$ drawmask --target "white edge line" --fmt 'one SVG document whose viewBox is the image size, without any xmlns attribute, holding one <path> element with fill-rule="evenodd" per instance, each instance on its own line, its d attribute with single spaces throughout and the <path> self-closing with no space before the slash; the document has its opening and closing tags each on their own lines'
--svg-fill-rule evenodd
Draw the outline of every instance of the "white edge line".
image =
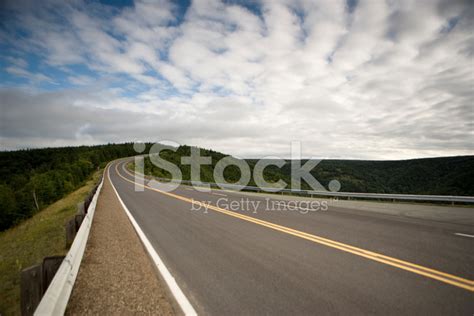
<svg viewBox="0 0 474 316">
<path fill-rule="evenodd" d="M 157 267 L 161 275 L 165 281 L 171 292 L 185 315 L 197 315 L 195 310 L 177 283 L 175 279 L 169 271 L 160 257 L 136 221 L 133 216 L 124 203 L 114 185 L 110 177 L 110 166 L 108 169 L 108 178 L 115 193 L 136 231 L 141 240 L 149 254 L 152 259 Z"/>
<path fill-rule="evenodd" d="M 99 194 L 103 185 L 104 179 L 104 174 L 101 181 L 88 208 L 87 213 L 75 237 L 70 249 L 60 266 L 34 313 L 34 315 L 64 315 L 80 266 L 84 254 L 94 215 Z"/>
<path fill-rule="evenodd" d="M 461 233 L 455 233 L 455 235 L 461 236 L 465 237 L 474 238 L 474 235 L 472 235 Z"/>
</svg>

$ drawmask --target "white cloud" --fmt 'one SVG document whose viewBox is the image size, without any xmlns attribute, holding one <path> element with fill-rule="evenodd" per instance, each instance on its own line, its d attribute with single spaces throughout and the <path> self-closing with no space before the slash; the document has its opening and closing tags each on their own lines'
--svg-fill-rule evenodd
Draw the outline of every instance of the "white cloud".
<svg viewBox="0 0 474 316">
<path fill-rule="evenodd" d="M 30 72 L 23 68 L 15 66 L 9 66 L 5 68 L 6 72 L 16 76 L 29 79 L 31 83 L 36 84 L 40 83 L 45 81 L 51 83 L 55 83 L 51 78 L 45 75 L 38 73 L 34 73 Z"/>
<path fill-rule="evenodd" d="M 473 153 L 473 82 L 472 59 L 474 55 L 473 5 L 467 1 L 359 1 L 353 12 L 348 10 L 346 1 L 261 1 L 258 13 L 239 5 L 200 0 L 194 1 L 180 21 L 175 3 L 139 1 L 133 6 L 120 10 L 79 1 L 68 4 L 52 3 L 63 14 L 61 22 L 46 9 L 17 11 L 17 20 L 31 35 L 14 43 L 13 35 L 1 33 L 22 54 L 39 54 L 48 65 L 63 68 L 76 63 L 85 65 L 99 77 L 95 85 L 91 76 L 76 74 L 68 75 L 69 83 L 90 87 L 78 93 L 71 90 L 58 92 L 63 103 L 47 110 L 70 120 L 71 113 L 80 112 L 75 131 L 69 136 L 50 126 L 41 126 L 31 136 L 15 132 L 15 124 L 1 130 L 4 144 L 8 148 L 83 141 L 88 143 L 152 138 L 171 139 L 240 155 L 286 154 L 291 140 L 303 140 L 306 154 L 327 157 L 364 158 L 403 158 Z M 18 108 L 18 100 L 25 98 L 32 103 L 39 98 L 42 104 L 49 104 L 55 93 L 39 92 L 34 98 L 25 90 L 1 91 L 1 98 L 9 96 L 9 106 Z M 48 73 L 31 73 L 25 60 L 8 58 L 11 65 L 4 70 L 13 75 L 47 80 Z M 19 124 L 30 117 L 17 111 L 11 120 Z M 117 75 L 125 75 L 130 78 L 123 81 Z M 130 117 L 143 122 L 130 123 Z"/>
</svg>

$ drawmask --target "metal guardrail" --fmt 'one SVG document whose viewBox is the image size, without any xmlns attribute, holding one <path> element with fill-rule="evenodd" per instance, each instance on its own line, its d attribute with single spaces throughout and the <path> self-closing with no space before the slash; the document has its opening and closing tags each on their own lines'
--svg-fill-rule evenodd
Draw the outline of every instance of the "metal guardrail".
<svg viewBox="0 0 474 316">
<path fill-rule="evenodd" d="M 79 269 L 80 265 L 86 246 L 99 194 L 101 190 L 104 180 L 104 176 L 102 176 L 101 182 L 96 188 L 94 194 L 85 201 L 85 205 L 86 213 L 78 230 L 70 249 L 61 264 L 34 313 L 34 315 L 64 315 Z"/>
<path fill-rule="evenodd" d="M 350 192 L 339 192 L 325 191 L 303 190 L 285 189 L 273 188 L 264 188 L 249 186 L 242 187 L 238 185 L 231 184 L 213 183 L 196 181 L 167 179 L 167 178 L 152 177 L 152 178 L 162 182 L 170 182 L 196 186 L 209 186 L 213 188 L 259 192 L 272 193 L 286 193 L 303 195 L 312 197 L 316 196 L 355 199 L 374 199 L 400 201 L 415 201 L 436 202 L 459 203 L 474 203 L 474 196 L 459 196 L 437 195 L 423 195 L 401 194 L 364 193 Z"/>
</svg>

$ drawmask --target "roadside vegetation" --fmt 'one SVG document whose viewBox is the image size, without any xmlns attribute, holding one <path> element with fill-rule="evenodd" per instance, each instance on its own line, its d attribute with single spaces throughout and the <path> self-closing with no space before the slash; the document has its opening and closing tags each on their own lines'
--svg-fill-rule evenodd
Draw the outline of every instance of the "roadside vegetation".
<svg viewBox="0 0 474 316">
<path fill-rule="evenodd" d="M 0 315 L 20 315 L 20 274 L 21 270 L 35 264 L 41 263 L 44 256 L 65 255 L 67 251 L 66 247 L 65 232 L 65 224 L 76 212 L 76 206 L 80 202 L 87 196 L 99 179 L 102 170 L 95 172 L 80 188 L 67 195 L 18 225 L 0 233 Z"/>
<path fill-rule="evenodd" d="M 83 185 L 85 180 L 91 176 L 93 172 L 105 166 L 106 163 L 117 158 L 135 155 L 132 142 L 123 144 L 112 144 L 96 146 L 67 147 L 59 148 L 50 148 L 0 152 L 0 232 L 28 218 Z"/>
</svg>

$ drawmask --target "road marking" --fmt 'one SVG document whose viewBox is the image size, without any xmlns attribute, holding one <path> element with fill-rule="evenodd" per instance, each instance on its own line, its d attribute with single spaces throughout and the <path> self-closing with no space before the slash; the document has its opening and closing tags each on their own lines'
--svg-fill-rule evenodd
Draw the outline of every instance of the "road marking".
<svg viewBox="0 0 474 316">
<path fill-rule="evenodd" d="M 461 236 L 465 237 L 474 238 L 474 235 L 472 235 L 461 233 L 455 233 L 455 235 Z"/>
<path fill-rule="evenodd" d="M 287 227 L 262 220 L 234 212 L 179 195 L 157 189 L 141 184 L 139 184 L 123 176 L 118 169 L 118 164 L 116 164 L 115 169 L 118 176 L 129 182 L 171 197 L 215 211 L 224 214 L 250 222 L 278 231 L 304 239 L 349 253 L 395 267 L 445 283 L 474 292 L 474 281 L 409 262 L 346 244 L 319 236 L 310 234 Z M 130 172 L 129 175 L 134 176 Z"/>
<path fill-rule="evenodd" d="M 214 195 L 215 195 L 227 197 L 227 195 L 225 194 L 214 192 L 211 193 Z"/>
<path fill-rule="evenodd" d="M 177 302 L 185 315 L 191 315 L 193 316 L 197 314 L 191 303 L 189 301 L 164 263 L 146 236 L 121 198 L 112 181 L 110 177 L 110 166 L 107 171 L 108 178 L 115 193 L 124 210 L 150 256 L 154 262 L 160 273 Z M 119 175 L 117 168 L 117 163 L 115 169 Z"/>
<path fill-rule="evenodd" d="M 127 169 L 125 165 L 125 163 L 123 163 L 122 166 L 122 170 L 129 175 L 133 177 L 138 176 L 142 179 L 144 179 L 146 180 L 141 173 L 137 173 L 135 176 L 132 172 L 132 170 Z M 315 210 L 314 209 L 299 207 L 297 207 L 298 210 L 310 212 Z M 228 195 L 221 193 L 216 192 L 212 191 L 211 194 L 220 196 L 227 197 Z M 194 189 L 184 186 L 184 189 L 192 191 L 194 191 Z M 230 193 L 235 193 L 235 191 L 222 190 L 222 191 Z M 288 206 L 284 201 L 280 201 L 283 202 L 283 206 L 288 207 Z"/>
</svg>

